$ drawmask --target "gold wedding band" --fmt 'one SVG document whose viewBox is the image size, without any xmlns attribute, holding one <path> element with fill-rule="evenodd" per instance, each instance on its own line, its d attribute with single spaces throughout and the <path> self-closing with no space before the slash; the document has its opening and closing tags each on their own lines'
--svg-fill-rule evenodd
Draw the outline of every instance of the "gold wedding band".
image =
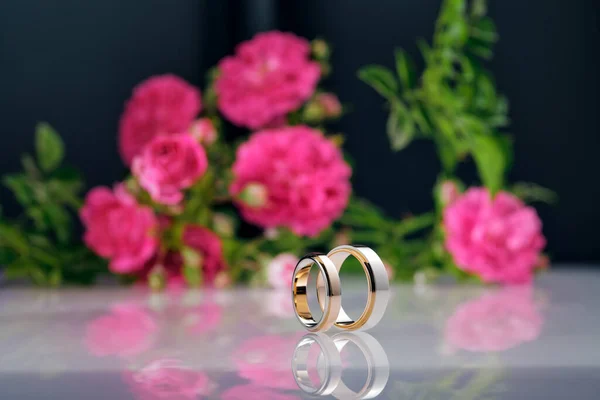
<svg viewBox="0 0 600 400">
<path fill-rule="evenodd" d="M 389 280 L 387 272 L 383 263 L 377 254 L 371 248 L 364 246 L 357 246 L 343 245 L 335 248 L 326 255 L 334 263 L 337 273 L 340 270 L 345 260 L 350 256 L 355 257 L 361 264 L 367 277 L 368 291 L 367 303 L 361 315 L 356 321 L 349 317 L 341 306 L 338 316 L 334 325 L 339 328 L 346 330 L 366 330 L 375 326 L 382 318 L 386 309 L 389 297 Z M 323 296 L 326 287 L 320 275 L 317 279 L 317 295 L 319 303 L 323 310 L 325 306 Z"/>
<path fill-rule="evenodd" d="M 317 253 L 312 253 L 303 257 L 298 263 L 295 268 L 292 281 L 292 299 L 296 316 L 300 323 L 308 330 L 312 332 L 324 331 L 328 329 L 335 323 L 341 308 L 341 286 L 338 273 L 335 266 L 328 256 Z M 319 276 L 322 289 L 322 294 L 319 298 L 319 303 L 324 313 L 319 320 L 315 320 L 309 308 L 307 292 L 308 281 L 310 270 L 313 265 L 317 265 L 320 270 Z"/>
</svg>

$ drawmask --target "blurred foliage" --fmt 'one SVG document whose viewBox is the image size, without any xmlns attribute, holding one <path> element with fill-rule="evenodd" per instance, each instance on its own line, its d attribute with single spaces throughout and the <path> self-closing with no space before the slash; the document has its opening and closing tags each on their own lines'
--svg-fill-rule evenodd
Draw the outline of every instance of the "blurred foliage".
<svg viewBox="0 0 600 400">
<path fill-rule="evenodd" d="M 13 194 L 22 209 L 22 213 L 15 221 L 10 221 L 0 214 L 0 265 L 5 266 L 4 275 L 8 278 L 26 278 L 39 285 L 57 286 L 63 283 L 92 283 L 99 272 L 106 271 L 105 264 L 85 248 L 74 234 L 76 213 L 82 202 L 80 195 L 83 188 L 83 182 L 77 170 L 63 165 L 64 146 L 60 137 L 48 124 L 40 123 L 35 131 L 35 157 L 26 154 L 22 158 L 23 172 L 5 175 L 1 181 Z"/>
<path fill-rule="evenodd" d="M 493 45 L 498 39 L 494 22 L 486 14 L 486 1 L 445 0 L 439 15 L 431 45 L 422 40 L 418 43 L 425 67 L 418 75 L 414 62 L 406 51 L 399 49 L 395 52 L 395 71 L 376 65 L 366 66 L 359 71 L 359 77 L 371 86 L 388 101 L 390 111 L 387 127 L 387 133 L 393 150 L 402 150 L 416 138 L 427 138 L 434 141 L 443 167 L 443 177 L 453 178 L 458 163 L 470 155 L 477 167 L 482 183 L 494 193 L 503 187 L 505 174 L 510 163 L 512 149 L 509 137 L 498 130 L 508 125 L 508 100 L 497 92 L 493 78 L 482 66 L 482 61 L 491 58 Z"/>
<path fill-rule="evenodd" d="M 505 182 L 506 174 L 512 162 L 513 147 L 510 136 L 500 130 L 509 124 L 507 99 L 497 92 L 493 77 L 482 64 L 493 56 L 492 47 L 499 38 L 493 21 L 487 14 L 487 0 L 443 0 L 431 44 L 421 39 L 417 43 L 425 67 L 419 72 L 411 56 L 403 49 L 396 49 L 394 70 L 374 64 L 359 69 L 358 76 L 384 97 L 389 108 L 387 132 L 391 147 L 395 151 L 403 150 L 415 139 L 423 138 L 433 140 L 443 169 L 433 190 L 436 207 L 434 214 L 410 218 L 419 221 L 427 221 L 431 229 L 412 241 L 396 242 L 397 251 L 409 254 L 395 254 L 394 259 L 401 277 L 412 277 L 411 273 L 419 273 L 419 279 L 431 279 L 443 272 L 451 274 L 459 279 L 474 279 L 457 268 L 450 256 L 444 249 L 444 234 L 441 224 L 443 205 L 440 200 L 441 184 L 445 181 L 453 181 L 462 192 L 465 186 L 456 175 L 457 165 L 470 158 L 475 163 L 481 183 L 493 194 L 502 189 L 510 191 L 526 201 L 555 202 L 556 196 L 552 191 L 534 184 L 518 184 L 508 188 Z M 379 253 L 386 256 L 385 240 L 375 233 L 372 240 L 367 240 L 368 244 L 385 246 Z M 395 225 L 388 218 L 380 226 Z M 402 240 L 386 233 L 388 239 Z"/>
</svg>

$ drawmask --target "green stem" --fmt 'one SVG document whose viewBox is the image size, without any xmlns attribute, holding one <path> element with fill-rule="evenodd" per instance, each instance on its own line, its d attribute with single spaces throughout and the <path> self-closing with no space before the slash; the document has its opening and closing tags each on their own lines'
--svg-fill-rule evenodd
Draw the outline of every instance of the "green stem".
<svg viewBox="0 0 600 400">
<path fill-rule="evenodd" d="M 410 234 L 417 232 L 426 228 L 434 225 L 436 220 L 435 212 L 428 212 L 423 214 L 405 219 L 401 221 L 394 227 L 393 232 L 394 237 L 401 239 Z"/>
</svg>

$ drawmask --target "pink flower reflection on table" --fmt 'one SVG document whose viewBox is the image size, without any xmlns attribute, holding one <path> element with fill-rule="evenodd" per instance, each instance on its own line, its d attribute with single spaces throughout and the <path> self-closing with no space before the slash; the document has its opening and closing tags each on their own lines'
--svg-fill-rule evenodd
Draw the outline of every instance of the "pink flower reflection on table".
<svg viewBox="0 0 600 400">
<path fill-rule="evenodd" d="M 227 400 L 295 400 L 299 398 L 292 395 L 277 392 L 271 389 L 251 384 L 246 384 L 233 387 L 223 392 L 220 399 Z"/>
<path fill-rule="evenodd" d="M 103 356 L 116 355 L 125 357 L 139 354 L 149 349 L 153 343 L 154 335 L 158 329 L 157 323 L 151 315 L 140 307 L 132 304 L 124 304 L 113 307 L 110 314 L 97 318 L 88 323 L 86 330 L 85 343 L 90 353 L 96 356 Z"/>
<path fill-rule="evenodd" d="M 269 335 L 252 338 L 244 342 L 234 351 L 232 356 L 240 377 L 247 379 L 253 384 L 265 387 L 283 389 L 296 389 L 297 385 L 290 371 L 290 356 L 298 339 L 298 335 L 284 337 L 276 335 Z"/>
<path fill-rule="evenodd" d="M 127 371 L 124 376 L 124 380 L 128 383 L 136 399 L 143 400 L 154 400 L 163 399 L 178 400 L 197 399 L 201 396 L 206 396 L 212 391 L 212 384 L 208 377 L 204 372 L 194 370 L 189 367 L 184 365 L 180 360 L 169 358 L 154 361 L 141 369 L 137 371 Z"/>
<path fill-rule="evenodd" d="M 474 352 L 497 352 L 506 350 L 527 342 L 537 339 L 542 329 L 543 319 L 534 302 L 531 287 L 505 287 L 493 293 L 485 294 L 477 299 L 466 302 L 458 306 L 454 313 L 446 322 L 445 335 L 445 341 L 449 346 Z"/>
<path fill-rule="evenodd" d="M 184 319 L 184 323 L 187 331 L 191 334 L 202 334 L 210 332 L 216 329 L 221 322 L 222 315 L 223 311 L 220 305 L 212 303 L 208 303 L 197 306 L 186 312 Z"/>
</svg>

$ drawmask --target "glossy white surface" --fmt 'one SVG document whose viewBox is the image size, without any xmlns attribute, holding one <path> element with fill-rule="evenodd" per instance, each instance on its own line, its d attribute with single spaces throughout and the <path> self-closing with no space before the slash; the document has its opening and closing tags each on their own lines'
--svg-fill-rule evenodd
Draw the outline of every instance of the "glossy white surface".
<svg viewBox="0 0 600 400">
<path fill-rule="evenodd" d="M 96 288 L 54 291 L 17 288 L 0 288 L 0 399 L 191 399 L 202 398 L 287 400 L 304 396 L 292 374 L 292 357 L 297 343 L 307 334 L 295 319 L 288 291 L 241 289 L 217 292 L 185 291 L 153 294 L 139 288 Z M 346 389 L 332 392 L 346 394 L 359 391 L 373 375 L 379 376 L 377 386 L 386 378 L 384 387 L 378 398 L 398 399 L 473 398 L 531 399 L 536 398 L 597 398 L 600 388 L 600 274 L 591 270 L 563 269 L 540 276 L 533 288 L 487 288 L 476 286 L 392 286 L 389 305 L 382 322 L 367 333 L 385 350 L 389 371 L 370 369 L 363 352 L 349 341 L 341 352 L 341 377 Z M 315 346 L 308 358 L 308 374 L 318 385 L 319 377 L 337 376 L 337 371 L 324 371 L 328 366 Z M 361 287 L 350 288 L 345 282 L 343 292 L 344 306 L 351 315 L 363 310 Z"/>
</svg>

